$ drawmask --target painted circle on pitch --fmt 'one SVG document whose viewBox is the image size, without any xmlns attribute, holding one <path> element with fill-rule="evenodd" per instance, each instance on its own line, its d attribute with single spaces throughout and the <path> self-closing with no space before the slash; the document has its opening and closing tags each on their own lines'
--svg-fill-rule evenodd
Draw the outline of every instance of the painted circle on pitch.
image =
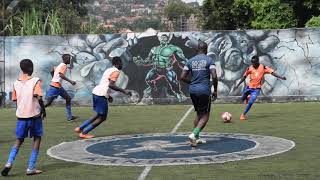
<svg viewBox="0 0 320 180">
<path fill-rule="evenodd" d="M 178 133 L 174 134 L 151 134 L 131 135 L 104 137 L 87 140 L 82 140 L 64 143 L 62 143 L 49 149 L 47 154 L 55 158 L 67 161 L 76 162 L 99 165 L 130 166 L 146 166 L 150 165 L 154 166 L 175 165 L 198 164 L 225 163 L 223 162 L 251 159 L 273 155 L 285 152 L 296 146 L 293 141 L 275 137 L 244 134 L 209 134 L 203 133 L 202 136 L 207 142 L 206 144 L 200 144 L 195 148 L 191 148 L 187 143 L 187 139 L 188 133 Z"/>
</svg>

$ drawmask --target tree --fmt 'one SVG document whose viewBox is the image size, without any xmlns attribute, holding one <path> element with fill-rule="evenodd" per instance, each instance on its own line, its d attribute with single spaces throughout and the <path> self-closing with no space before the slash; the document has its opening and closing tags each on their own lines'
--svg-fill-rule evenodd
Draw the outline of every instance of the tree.
<svg viewBox="0 0 320 180">
<path fill-rule="evenodd" d="M 254 13 L 254 18 L 252 22 L 251 21 L 251 25 L 253 28 L 262 29 L 270 29 L 287 28 L 296 27 L 297 23 L 297 19 L 295 17 L 293 7 L 292 5 L 288 3 L 284 3 L 279 0 L 255 0 L 252 4 L 251 6 Z"/>
<path fill-rule="evenodd" d="M 254 13 L 251 7 L 251 0 L 235 0 L 232 7 L 231 12 L 232 15 L 234 19 L 235 27 L 237 29 L 247 29 L 251 28 L 251 22 L 254 18 Z"/>
<path fill-rule="evenodd" d="M 170 2 L 170 3 L 164 10 L 164 14 L 168 19 L 172 21 L 183 16 L 187 18 L 189 18 L 192 13 L 193 15 L 194 11 L 194 10 L 186 4 L 179 0 L 180 1 L 176 1 Z"/>
<path fill-rule="evenodd" d="M 313 17 L 307 22 L 305 26 L 308 27 L 320 27 L 320 16 L 316 16 L 318 17 Z"/>
<path fill-rule="evenodd" d="M 230 29 L 235 29 L 235 25 L 233 16 L 231 12 L 232 6 L 234 1 L 232 0 L 205 0 L 201 10 L 203 15 L 204 18 L 205 16 L 205 19 L 202 25 L 203 29 L 207 30 L 211 30 L 213 29 L 217 30 Z"/>
</svg>

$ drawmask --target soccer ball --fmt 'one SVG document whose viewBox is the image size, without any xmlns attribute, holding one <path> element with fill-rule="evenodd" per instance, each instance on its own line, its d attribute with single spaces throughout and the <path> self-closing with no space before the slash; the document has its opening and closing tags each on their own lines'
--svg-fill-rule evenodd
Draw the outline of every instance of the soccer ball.
<svg viewBox="0 0 320 180">
<path fill-rule="evenodd" d="M 230 123 L 232 118 L 232 114 L 228 112 L 223 112 L 225 113 L 222 113 L 221 117 L 224 123 Z"/>
</svg>

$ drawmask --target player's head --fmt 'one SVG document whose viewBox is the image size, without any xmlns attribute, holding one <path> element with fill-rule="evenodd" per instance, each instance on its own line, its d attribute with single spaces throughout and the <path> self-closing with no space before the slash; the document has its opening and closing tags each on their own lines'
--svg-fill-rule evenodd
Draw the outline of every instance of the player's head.
<svg viewBox="0 0 320 180">
<path fill-rule="evenodd" d="M 258 67 L 260 65 L 259 62 L 259 57 L 258 56 L 254 56 L 251 58 L 251 62 L 254 67 Z"/>
<path fill-rule="evenodd" d="M 24 74 L 29 74 L 27 75 L 31 76 L 33 72 L 33 62 L 29 59 L 24 59 L 20 61 L 20 67 Z"/>
<path fill-rule="evenodd" d="M 160 44 L 162 45 L 166 45 L 169 41 L 169 37 L 165 34 L 163 34 L 161 35 L 159 41 L 160 39 Z"/>
<path fill-rule="evenodd" d="M 112 61 L 112 65 L 116 67 L 117 69 L 121 70 L 122 68 L 122 61 L 120 57 L 113 57 Z"/>
<path fill-rule="evenodd" d="M 62 57 L 63 62 L 66 64 L 70 64 L 71 62 L 71 55 L 69 54 L 63 54 Z"/>
<path fill-rule="evenodd" d="M 198 44 L 198 49 L 197 49 L 199 54 L 207 54 L 208 45 L 204 42 L 203 41 L 199 41 Z"/>
</svg>

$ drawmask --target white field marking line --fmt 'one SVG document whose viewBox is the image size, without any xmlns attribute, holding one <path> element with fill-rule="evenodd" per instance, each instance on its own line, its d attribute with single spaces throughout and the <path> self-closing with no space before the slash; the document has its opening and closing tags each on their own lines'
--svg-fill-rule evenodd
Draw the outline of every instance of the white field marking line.
<svg viewBox="0 0 320 180">
<path fill-rule="evenodd" d="M 188 110 L 176 125 L 170 133 L 176 133 L 176 132 L 181 125 L 188 116 L 192 111 L 193 110 L 193 106 L 191 106 Z"/>
<path fill-rule="evenodd" d="M 192 111 L 193 110 L 193 106 L 191 106 L 181 119 L 179 121 L 170 133 L 176 133 L 176 132 L 181 125 L 188 116 Z M 152 168 L 152 166 L 146 166 L 144 170 L 140 175 L 138 179 L 139 180 L 145 180 L 145 179 L 148 175 Z"/>
</svg>

